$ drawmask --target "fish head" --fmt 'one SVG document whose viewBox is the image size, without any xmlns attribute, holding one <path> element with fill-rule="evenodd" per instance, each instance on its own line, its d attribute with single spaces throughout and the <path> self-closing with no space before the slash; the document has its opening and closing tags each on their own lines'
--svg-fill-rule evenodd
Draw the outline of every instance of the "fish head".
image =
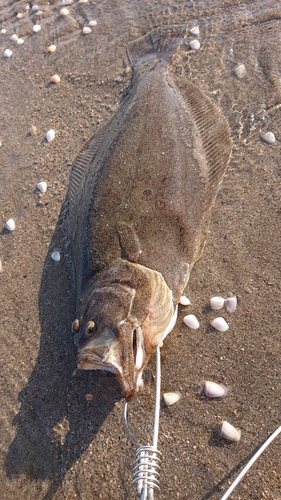
<svg viewBox="0 0 281 500">
<path fill-rule="evenodd" d="M 78 349 L 78 368 L 86 370 L 99 369 L 115 373 L 120 383 L 124 395 L 128 400 L 137 392 L 142 380 L 142 373 L 151 355 L 146 350 L 142 328 L 138 318 L 131 314 L 135 293 L 135 289 L 122 285 L 112 285 L 93 290 L 82 313 L 81 318 L 74 321 L 73 328 L 75 334 L 74 341 Z"/>
<path fill-rule="evenodd" d="M 142 375 L 151 355 L 157 347 L 162 345 L 163 340 L 175 324 L 177 311 L 173 303 L 171 290 L 167 286 L 161 274 L 136 264 L 123 263 L 119 260 L 114 268 L 119 278 L 117 280 L 112 268 L 108 276 L 104 272 L 100 280 L 99 286 L 95 285 L 84 299 L 80 319 L 76 319 L 73 324 L 73 329 L 75 334 L 74 341 L 78 349 L 78 368 L 86 370 L 99 369 L 115 373 L 119 381 L 123 393 L 126 399 L 130 399 L 135 395 L 142 383 Z"/>
</svg>

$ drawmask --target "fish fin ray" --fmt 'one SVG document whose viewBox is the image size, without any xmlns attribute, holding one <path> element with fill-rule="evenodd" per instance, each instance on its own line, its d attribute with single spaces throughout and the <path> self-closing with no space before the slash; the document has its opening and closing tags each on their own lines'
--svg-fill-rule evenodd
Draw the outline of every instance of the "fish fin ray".
<svg viewBox="0 0 281 500">
<path fill-rule="evenodd" d="M 198 252 L 195 260 L 198 260 L 202 253 L 204 246 L 209 225 L 210 213 L 215 201 L 218 190 L 228 166 L 232 148 L 232 142 L 230 134 L 230 130 L 227 122 L 220 111 L 205 94 L 190 82 L 176 79 L 177 90 L 189 113 L 194 123 L 193 137 L 198 163 L 201 169 L 201 174 L 204 179 L 204 200 L 202 210 L 202 218 L 200 235 L 200 242 L 198 242 Z"/>
<path fill-rule="evenodd" d="M 122 258 L 126 258 L 128 260 L 132 262 L 137 262 L 142 252 L 141 247 L 138 236 L 137 236 L 135 231 L 134 231 L 133 227 L 125 223 L 122 222 L 118 224 L 117 230 L 119 238 L 120 246 L 121 246 Z"/>
<path fill-rule="evenodd" d="M 162 26 L 152 30 L 144 36 L 128 43 L 127 48 L 128 55 L 131 63 L 134 68 L 142 66 L 146 61 L 148 56 L 154 55 L 157 58 L 162 58 L 169 62 L 177 49 L 181 45 L 182 41 L 185 36 L 187 29 L 185 25 L 173 25 L 169 26 Z"/>
</svg>

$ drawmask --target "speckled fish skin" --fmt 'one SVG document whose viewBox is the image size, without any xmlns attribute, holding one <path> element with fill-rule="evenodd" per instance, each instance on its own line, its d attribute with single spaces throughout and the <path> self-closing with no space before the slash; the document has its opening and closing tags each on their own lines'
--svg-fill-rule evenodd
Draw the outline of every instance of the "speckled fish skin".
<svg viewBox="0 0 281 500">
<path fill-rule="evenodd" d="M 184 79 L 176 79 L 169 73 L 169 65 L 187 30 L 182 26 L 167 26 L 153 30 L 143 37 L 128 43 L 128 54 L 134 70 L 131 87 L 116 113 L 97 133 L 85 151 L 78 156 L 72 170 L 68 194 L 70 227 L 76 276 L 77 314 L 75 342 L 78 348 L 78 367 L 84 369 L 105 369 L 115 372 L 120 382 L 123 393 L 129 399 L 137 392 L 141 376 L 151 354 L 175 325 L 178 302 L 186 286 L 193 265 L 202 253 L 206 238 L 212 206 L 229 161 L 231 144 L 228 126 L 217 107 L 196 87 Z"/>
</svg>

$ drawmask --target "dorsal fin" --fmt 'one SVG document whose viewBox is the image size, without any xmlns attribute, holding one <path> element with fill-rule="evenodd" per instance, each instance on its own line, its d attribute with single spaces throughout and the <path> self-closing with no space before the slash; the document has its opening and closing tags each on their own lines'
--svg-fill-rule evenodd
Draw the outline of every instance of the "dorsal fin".
<svg viewBox="0 0 281 500">
<path fill-rule="evenodd" d="M 204 190 L 201 225 L 202 229 L 200 233 L 201 237 L 198 246 L 199 251 L 196 260 L 201 256 L 206 238 L 210 216 L 210 212 L 214 203 L 219 187 L 228 166 L 232 148 L 232 142 L 229 127 L 227 122 L 219 110 L 206 95 L 202 92 L 189 81 L 176 79 L 177 86 L 176 90 L 180 95 L 194 123 L 193 131 L 194 147 L 194 155 L 197 160 L 201 170 L 201 174 L 204 179 Z"/>
</svg>

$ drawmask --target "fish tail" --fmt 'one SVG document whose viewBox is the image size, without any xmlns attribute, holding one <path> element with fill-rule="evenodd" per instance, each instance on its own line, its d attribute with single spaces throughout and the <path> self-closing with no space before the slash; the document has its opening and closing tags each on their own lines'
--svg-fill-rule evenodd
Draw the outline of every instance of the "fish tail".
<svg viewBox="0 0 281 500">
<path fill-rule="evenodd" d="M 173 25 L 169 26 L 162 26 L 152 30 L 144 36 L 128 43 L 127 48 L 128 55 L 131 63 L 135 70 L 136 69 L 144 65 L 148 60 L 150 61 L 153 56 L 157 59 L 161 59 L 169 63 L 173 55 L 181 44 L 186 35 L 187 29 L 185 25 Z"/>
</svg>

